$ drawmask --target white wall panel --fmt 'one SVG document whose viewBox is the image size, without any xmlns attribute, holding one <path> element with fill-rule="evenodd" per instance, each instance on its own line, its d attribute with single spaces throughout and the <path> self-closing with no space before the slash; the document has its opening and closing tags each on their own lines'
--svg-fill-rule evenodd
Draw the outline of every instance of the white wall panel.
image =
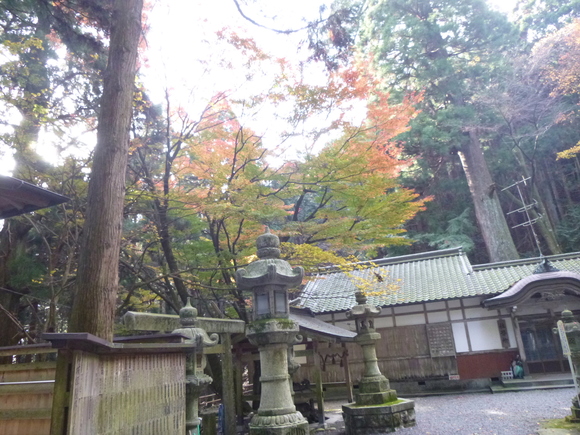
<svg viewBox="0 0 580 435">
<path fill-rule="evenodd" d="M 435 310 L 446 309 L 446 304 L 444 301 L 440 301 L 438 302 L 434 302 L 426 303 L 425 306 L 428 311 L 431 310 Z"/>
<path fill-rule="evenodd" d="M 396 326 L 403 326 L 423 324 L 425 323 L 425 318 L 424 314 L 412 314 L 410 315 L 396 316 Z"/>
<path fill-rule="evenodd" d="M 485 308 L 478 307 L 476 308 L 467 308 L 464 310 L 466 319 L 470 319 L 495 316 L 497 315 L 497 311 L 491 311 Z"/>
<path fill-rule="evenodd" d="M 469 352 L 469 346 L 465 327 L 464 323 L 452 323 L 452 327 L 456 350 L 457 353 L 464 352 Z"/>
<path fill-rule="evenodd" d="M 463 315 L 462 310 L 450 310 L 449 314 L 450 316 L 450 320 L 461 320 L 463 319 Z"/>
<path fill-rule="evenodd" d="M 462 300 L 463 306 L 467 307 L 476 306 L 480 306 L 481 300 L 481 298 L 479 297 L 475 297 L 471 298 L 466 298 Z"/>
<path fill-rule="evenodd" d="M 489 320 L 471 321 L 467 323 L 472 351 L 478 351 L 502 349 L 498 326 L 497 323 L 497 319 L 491 319 Z"/>
<path fill-rule="evenodd" d="M 394 326 L 393 317 L 378 317 L 374 319 L 375 328 L 379 328 L 392 327 Z"/>
<path fill-rule="evenodd" d="M 448 300 L 447 303 L 448 307 L 451 308 L 457 308 L 461 307 L 461 301 L 458 299 L 454 299 L 456 300 Z"/>
<path fill-rule="evenodd" d="M 407 313 L 416 312 L 420 312 L 424 311 L 423 305 L 421 304 L 413 304 L 415 305 L 401 306 L 397 307 L 393 307 L 394 313 L 397 314 Z"/>
<path fill-rule="evenodd" d="M 442 311 L 444 312 L 428 312 L 427 314 L 429 324 L 430 323 L 448 322 L 448 315 L 446 311 Z"/>
</svg>

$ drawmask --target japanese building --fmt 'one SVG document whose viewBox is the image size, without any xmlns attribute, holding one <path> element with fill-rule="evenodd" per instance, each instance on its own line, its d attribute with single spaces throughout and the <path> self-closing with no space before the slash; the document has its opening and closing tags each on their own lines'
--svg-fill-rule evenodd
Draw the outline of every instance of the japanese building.
<svg viewBox="0 0 580 435">
<path fill-rule="evenodd" d="M 382 307 L 382 312 L 375 320 L 375 327 L 383 338 L 376 348 L 380 367 L 391 381 L 408 382 L 420 386 L 433 381 L 488 382 L 510 369 L 512 361 L 519 355 L 523 361 L 525 374 L 568 372 L 568 360 L 562 354 L 558 337 L 552 331 L 562 310 L 568 309 L 580 315 L 580 253 L 575 253 L 472 266 L 461 247 L 439 251 L 382 259 L 356 265 L 351 272 L 329 269 L 322 272 L 309 282 L 294 303 L 298 307 L 310 310 L 317 318 L 352 331 L 355 325 L 345 314 L 355 303 L 355 292 L 362 286 L 371 293 L 385 293 L 369 296 L 368 303 Z M 340 382 L 343 375 L 339 364 L 328 364 L 322 374 L 324 383 Z M 349 362 L 354 380 L 362 369 L 356 347 L 349 344 Z M 306 365 L 302 376 L 308 377 Z"/>
</svg>

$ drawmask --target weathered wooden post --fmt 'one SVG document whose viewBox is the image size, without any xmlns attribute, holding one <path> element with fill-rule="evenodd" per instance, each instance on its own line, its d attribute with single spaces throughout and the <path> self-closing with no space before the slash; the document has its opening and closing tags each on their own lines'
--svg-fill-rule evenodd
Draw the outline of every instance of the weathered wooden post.
<svg viewBox="0 0 580 435">
<path fill-rule="evenodd" d="M 572 399 L 571 416 L 567 416 L 566 419 L 571 422 L 580 423 L 580 400 L 578 388 L 580 380 L 578 371 L 580 368 L 580 323 L 575 320 L 573 313 L 569 310 L 564 310 L 561 314 L 562 320 L 557 322 L 557 329 L 560 334 L 561 341 L 564 355 L 568 356 L 572 375 L 574 380 L 575 388 L 575 394 Z"/>
<path fill-rule="evenodd" d="M 257 435 L 306 435 L 309 430 L 308 422 L 294 406 L 288 371 L 288 346 L 300 342 L 301 338 L 298 334 L 299 326 L 289 318 L 289 310 L 287 288 L 301 283 L 304 272 L 301 267 L 293 268 L 285 261 L 279 258 L 280 253 L 278 237 L 268 231 L 257 239 L 257 253 L 259 260 L 236 272 L 236 282 L 239 288 L 253 291 L 253 318 L 247 329 L 247 338 L 259 348 L 261 369 L 261 393 L 259 409 L 250 422 L 250 435 Z"/>
<path fill-rule="evenodd" d="M 189 298 L 187 304 L 180 310 L 179 315 L 181 327 L 173 331 L 174 334 L 178 334 L 185 337 L 185 343 L 193 345 L 195 350 L 187 355 L 186 360 L 186 435 L 196 434 L 199 423 L 198 408 L 199 396 L 204 387 L 208 385 L 212 382 L 212 378 L 204 373 L 204 369 L 206 364 L 206 358 L 203 354 L 203 348 L 217 345 L 219 340 L 218 334 L 213 334 L 209 337 L 204 329 L 197 326 L 197 309 L 191 306 Z"/>
<path fill-rule="evenodd" d="M 364 363 L 364 373 L 362 378 L 359 382 L 359 390 L 355 397 L 355 404 L 343 405 L 343 415 L 347 435 L 369 435 L 379 433 L 393 432 L 397 427 L 407 427 L 415 425 L 414 401 L 397 398 L 396 390 L 390 389 L 390 382 L 380 371 L 376 351 L 376 341 L 380 339 L 380 335 L 374 328 L 374 318 L 380 313 L 381 309 L 366 303 L 368 298 L 361 292 L 357 292 L 356 297 L 357 304 L 346 315 L 355 320 L 357 335 L 354 340 L 362 347 Z"/>
<path fill-rule="evenodd" d="M 230 367 L 233 365 L 233 356 L 231 352 L 231 345 L 230 334 L 245 334 L 245 321 L 239 320 L 216 318 L 196 317 L 197 327 L 206 331 L 211 337 L 214 332 L 220 336 L 220 344 L 210 347 L 202 347 L 203 354 L 221 354 L 223 360 L 222 369 L 222 375 L 224 382 L 224 386 L 229 386 L 226 388 L 233 388 L 234 380 L 234 374 Z M 138 331 L 172 331 L 180 327 L 179 317 L 175 315 L 132 312 L 127 312 L 123 318 L 123 322 L 129 330 Z M 222 400 L 225 410 L 225 424 L 224 431 L 225 435 L 236 435 L 235 397 L 232 391 L 225 391 Z"/>
<path fill-rule="evenodd" d="M 173 342 L 159 343 L 112 343 L 87 333 L 76 333 L 60 334 L 50 333 L 42 336 L 58 349 L 58 354 L 51 422 L 51 435 L 80 435 L 114 433 L 123 434 L 136 433 L 144 435 L 154 435 L 162 433 L 185 434 L 185 355 L 192 352 L 192 345 L 181 343 L 182 337 L 176 336 L 166 337 Z"/>
</svg>

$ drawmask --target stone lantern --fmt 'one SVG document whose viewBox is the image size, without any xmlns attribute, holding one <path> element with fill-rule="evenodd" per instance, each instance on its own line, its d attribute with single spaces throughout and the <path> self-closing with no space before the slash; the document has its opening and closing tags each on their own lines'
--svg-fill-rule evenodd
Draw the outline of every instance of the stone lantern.
<svg viewBox="0 0 580 435">
<path fill-rule="evenodd" d="M 580 323 L 574 318 L 573 313 L 569 310 L 565 310 L 561 312 L 562 321 L 562 325 L 565 333 L 566 343 L 563 342 L 564 353 L 569 355 L 569 359 L 571 366 L 572 375 L 574 376 L 574 382 L 576 389 L 576 393 L 572 399 L 571 416 L 566 417 L 567 420 L 576 423 L 580 422 L 580 400 L 578 388 L 580 377 L 578 371 L 580 368 Z M 561 327 L 559 321 L 557 326 Z"/>
<path fill-rule="evenodd" d="M 204 387 L 212 382 L 212 378 L 204 373 L 204 369 L 206 365 L 206 358 L 203 354 L 203 348 L 218 345 L 219 335 L 212 333 L 210 337 L 205 330 L 197 326 L 197 309 L 192 306 L 188 297 L 187 304 L 180 310 L 179 315 L 181 327 L 173 331 L 174 334 L 179 334 L 185 337 L 184 342 L 195 346 L 194 352 L 188 354 L 186 358 L 186 433 L 191 434 L 198 433 L 199 420 L 198 411 L 198 403 L 200 394 Z"/>
<path fill-rule="evenodd" d="M 247 328 L 247 338 L 259 348 L 261 371 L 261 393 L 259 409 L 250 422 L 250 434 L 305 435 L 309 432 L 308 422 L 294 406 L 288 366 L 288 347 L 301 341 L 298 325 L 289 319 L 288 289 L 301 283 L 304 273 L 301 267 L 292 268 L 288 263 L 280 258 L 279 239 L 267 229 L 265 234 L 260 235 L 257 239 L 257 253 L 259 260 L 236 272 L 236 282 L 239 289 L 252 291 L 254 308 L 252 321 Z"/>
<path fill-rule="evenodd" d="M 358 392 L 355 396 L 355 404 L 343 405 L 343 415 L 347 435 L 369 435 L 379 433 L 393 432 L 399 427 L 409 427 L 415 425 L 414 401 L 403 399 L 398 399 L 396 391 L 390 388 L 389 380 L 380 372 L 376 351 L 376 343 L 381 337 L 374 327 L 374 318 L 382 311 L 378 307 L 368 304 L 366 296 L 361 292 L 357 292 L 355 296 L 357 303 L 346 315 L 355 321 L 357 335 L 354 340 L 362 347 L 364 366 L 364 373 L 359 382 Z"/>
</svg>

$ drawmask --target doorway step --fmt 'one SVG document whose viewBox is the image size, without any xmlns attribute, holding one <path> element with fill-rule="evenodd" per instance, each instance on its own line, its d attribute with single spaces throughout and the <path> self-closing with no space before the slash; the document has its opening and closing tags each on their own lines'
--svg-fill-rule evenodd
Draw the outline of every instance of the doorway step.
<svg viewBox="0 0 580 435">
<path fill-rule="evenodd" d="M 558 373 L 556 374 L 543 374 L 545 375 L 536 374 L 527 376 L 523 379 L 506 379 L 500 380 L 497 384 L 489 386 L 492 393 L 497 393 L 534 390 L 568 388 L 574 388 L 574 383 L 570 373 Z"/>
</svg>

